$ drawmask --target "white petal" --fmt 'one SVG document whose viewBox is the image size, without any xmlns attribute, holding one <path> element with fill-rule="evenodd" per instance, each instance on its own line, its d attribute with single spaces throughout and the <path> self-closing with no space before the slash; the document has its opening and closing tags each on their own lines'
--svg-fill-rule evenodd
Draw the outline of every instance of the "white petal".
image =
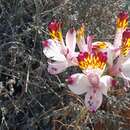
<svg viewBox="0 0 130 130">
<path fill-rule="evenodd" d="M 75 51 L 76 43 L 76 31 L 73 29 L 71 29 L 67 32 L 66 37 L 66 44 L 67 48 L 73 52 Z"/>
<path fill-rule="evenodd" d="M 113 64 L 108 66 L 109 68 L 108 67 L 109 75 L 113 76 L 117 76 L 118 75 L 119 76 L 121 65 L 121 58 L 120 57 L 116 57 L 113 61 Z"/>
<path fill-rule="evenodd" d="M 99 90 L 95 91 L 92 89 L 89 90 L 91 91 L 88 91 L 85 97 L 85 104 L 88 109 L 93 112 L 94 112 L 101 106 L 102 102 L 103 95 L 102 94 Z"/>
<path fill-rule="evenodd" d="M 57 42 L 50 39 L 46 41 L 48 41 L 48 46 L 46 46 L 43 48 L 43 52 L 47 58 L 52 59 L 50 60 L 61 61 L 65 61 L 66 60 L 65 56 L 61 53 L 62 49 L 62 48 L 61 44 Z"/>
<path fill-rule="evenodd" d="M 98 86 L 100 82 L 99 80 L 99 76 L 95 73 L 89 73 L 87 76 L 89 81 L 92 85 L 93 86 Z"/>
<path fill-rule="evenodd" d="M 114 60 L 116 56 L 114 50 L 113 50 L 110 48 L 108 48 L 107 51 L 107 59 L 108 57 L 107 62 L 109 65 L 113 65 L 113 60 Z"/>
<path fill-rule="evenodd" d="M 90 73 L 94 73 L 99 76 L 101 76 L 104 70 L 103 68 L 103 70 L 98 68 L 96 69 L 91 69 L 87 68 L 89 69 L 82 70 L 84 74 L 88 75 Z"/>
<path fill-rule="evenodd" d="M 68 53 L 66 57 L 69 64 L 71 64 L 71 66 L 77 66 L 78 65 L 78 61 L 77 58 L 79 54 L 78 52 L 74 52 L 72 53 Z"/>
<path fill-rule="evenodd" d="M 119 48 L 121 46 L 122 42 L 122 35 L 124 31 L 123 29 L 118 29 L 116 32 L 114 42 L 114 46 L 115 48 Z"/>
<path fill-rule="evenodd" d="M 124 55 L 119 56 L 121 57 L 121 62 L 123 63 L 129 59 L 130 55 L 130 51 L 129 51 L 127 56 L 122 56 Z"/>
<path fill-rule="evenodd" d="M 85 42 L 84 36 L 83 39 L 82 37 L 78 43 L 77 42 L 78 47 L 81 52 L 85 52 L 88 51 L 88 47 L 86 43 Z"/>
<path fill-rule="evenodd" d="M 112 85 L 112 77 L 107 75 L 104 76 L 103 75 L 100 79 L 100 82 L 101 92 L 105 95 L 107 96 L 107 92 L 108 90 Z"/>
<path fill-rule="evenodd" d="M 70 66 L 68 65 L 67 61 L 63 61 L 65 62 L 58 62 L 48 63 L 48 72 L 51 74 L 57 74 L 62 72 L 68 67 Z"/>
<path fill-rule="evenodd" d="M 91 54 L 92 50 L 92 42 L 94 38 L 94 35 L 90 35 L 88 36 L 87 37 L 87 42 L 88 50 Z"/>
<path fill-rule="evenodd" d="M 74 52 L 73 54 L 72 52 L 72 57 L 77 58 L 79 54 L 79 52 Z"/>
<path fill-rule="evenodd" d="M 84 93 L 87 92 L 88 88 L 91 86 L 87 78 L 87 76 L 81 73 L 79 73 L 71 75 L 68 79 L 68 86 L 70 90 L 74 93 L 79 95 Z"/>
<path fill-rule="evenodd" d="M 121 47 L 117 48 L 112 45 L 110 45 L 107 52 L 108 54 L 108 61 L 109 65 L 116 64 L 114 63 L 113 63 L 115 59 L 118 59 L 118 62 L 120 60 L 119 56 L 120 58 L 120 48 Z"/>
<path fill-rule="evenodd" d="M 130 80 L 130 58 L 122 64 L 121 70 L 123 74 L 126 79 Z"/>
</svg>

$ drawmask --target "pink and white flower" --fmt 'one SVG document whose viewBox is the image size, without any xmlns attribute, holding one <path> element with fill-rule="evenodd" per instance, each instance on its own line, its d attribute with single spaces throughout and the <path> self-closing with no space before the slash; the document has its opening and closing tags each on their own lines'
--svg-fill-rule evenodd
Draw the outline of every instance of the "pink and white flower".
<svg viewBox="0 0 130 130">
<path fill-rule="evenodd" d="M 112 72 L 116 73 L 115 72 L 117 71 L 117 67 L 115 65 L 115 61 L 116 63 L 120 54 L 120 50 L 122 47 L 122 43 L 123 39 L 122 41 L 124 31 L 125 31 L 128 25 L 128 12 L 126 11 L 122 11 L 118 14 L 116 24 L 116 32 L 115 36 L 114 43 L 112 44 L 108 42 L 95 42 L 94 41 L 93 46 L 95 46 L 96 50 L 98 48 L 100 48 L 101 51 L 103 51 L 107 52 L 108 58 L 108 64 L 110 69 L 110 71 L 112 67 Z"/>
<path fill-rule="evenodd" d="M 125 55 L 127 55 L 129 49 L 128 45 L 129 47 L 128 39 L 129 37 L 128 30 L 128 28 L 126 32 L 126 29 L 128 25 L 128 12 L 126 11 L 121 11 L 118 16 L 117 18 L 116 25 L 117 28 L 115 36 L 114 43 L 112 44 L 108 42 L 100 42 L 100 41 L 92 43 L 92 46 L 93 50 L 105 52 L 107 53 L 107 61 L 109 72 L 110 75 L 112 76 L 116 76 L 120 74 L 121 66 L 122 63 L 127 59 L 126 56 L 122 56 Z M 127 39 L 128 41 L 126 42 Z"/>
<path fill-rule="evenodd" d="M 113 59 L 115 56 L 115 52 L 116 52 L 114 47 L 110 42 L 100 41 L 94 42 L 93 43 L 94 35 L 88 35 L 85 39 L 85 33 L 84 35 L 85 29 L 85 28 L 83 24 L 82 25 L 77 31 L 77 43 L 78 47 L 81 52 L 87 52 L 92 53 L 94 51 L 99 51 L 106 52 L 108 60 L 107 59 L 108 63 L 109 64 L 111 65 L 113 61 Z"/>
<path fill-rule="evenodd" d="M 117 56 L 117 60 L 115 64 L 115 66 L 114 64 L 110 71 L 110 75 L 112 73 L 113 75 L 117 75 L 124 78 L 125 79 L 130 80 L 130 56 L 129 58 L 130 54 L 130 29 L 126 29 L 126 31 L 124 31 L 122 40 L 122 44 L 120 49 L 120 53 L 118 57 Z"/>
<path fill-rule="evenodd" d="M 68 67 L 73 66 L 77 66 L 81 69 L 83 73 L 77 73 L 70 76 L 67 80 L 69 89 L 74 93 L 80 95 L 85 93 L 85 104 L 87 108 L 91 111 L 95 111 L 100 107 L 102 103 L 103 95 L 107 96 L 107 92 L 110 88 L 112 86 L 112 82 L 113 80 L 111 76 L 117 76 L 117 75 L 122 77 L 125 79 L 130 80 L 130 57 L 129 59 L 130 53 L 130 28 L 126 29 L 128 24 L 128 12 L 122 11 L 118 16 L 116 24 L 117 25 L 117 29 L 115 37 L 114 44 L 112 45 L 111 43 L 107 42 L 92 42 L 93 38 L 93 36 L 88 36 L 86 40 L 85 39 L 84 33 L 85 29 L 83 24 L 79 30 L 75 31 L 74 27 L 68 31 L 66 35 L 65 42 L 64 41 L 61 30 L 61 24 L 55 20 L 51 22 L 48 26 L 48 28 L 50 32 L 51 39 L 46 40 L 42 42 L 43 46 L 44 46 L 43 51 L 46 57 L 50 59 L 48 63 L 48 72 L 52 74 L 57 74 L 62 72 Z M 103 73 L 107 65 L 108 65 L 109 71 L 109 75 L 103 75 Z M 75 52 L 76 44 L 78 45 L 80 52 Z"/>
<path fill-rule="evenodd" d="M 102 76 L 104 70 L 106 66 L 107 61 L 107 57 L 106 53 L 102 52 L 96 52 L 96 51 L 92 53 L 85 52 L 81 52 L 78 56 L 78 60 L 79 66 L 83 71 L 85 73 L 80 73 L 74 74 L 69 77 L 67 81 L 68 81 L 68 86 L 71 91 L 76 94 L 80 95 L 86 93 L 85 98 L 85 104 L 86 106 L 89 110 L 94 112 L 95 111 L 100 107 L 102 103 L 103 95 L 106 95 L 107 97 L 107 92 L 110 87 L 112 83 L 112 77 L 108 76 L 109 75 Z"/>
<path fill-rule="evenodd" d="M 114 44 L 113 44 L 115 48 L 119 48 L 121 46 L 122 42 L 122 35 L 123 33 L 126 29 L 128 25 L 128 12 L 126 11 L 122 11 L 118 14 L 116 24 L 116 30 L 117 28 L 114 41 Z"/>
<path fill-rule="evenodd" d="M 130 59 L 129 60 L 130 52 L 129 54 L 130 50 L 130 30 L 128 27 L 127 29 L 128 23 L 128 12 L 124 11 L 123 11 L 118 15 L 117 22 L 117 31 L 115 37 L 114 43 L 113 45 L 115 50 L 118 50 L 114 52 L 116 53 L 115 54 L 113 59 L 113 63 L 110 67 L 109 65 L 109 74 L 113 76 L 117 76 L 117 75 L 126 79 L 130 79 L 129 70 L 130 69 L 129 65 L 130 65 L 129 63 Z"/>
<path fill-rule="evenodd" d="M 50 33 L 52 39 L 49 39 L 42 42 L 43 47 L 43 52 L 48 59 L 49 57 L 50 61 L 48 63 L 48 72 L 51 74 L 57 74 L 62 72 L 68 67 L 77 65 L 77 63 L 76 58 L 78 54 L 79 53 L 75 52 L 76 42 L 76 32 L 74 28 L 71 29 L 67 32 L 65 40 L 65 44 L 62 35 L 60 23 L 56 21 L 52 21 L 48 26 Z"/>
</svg>

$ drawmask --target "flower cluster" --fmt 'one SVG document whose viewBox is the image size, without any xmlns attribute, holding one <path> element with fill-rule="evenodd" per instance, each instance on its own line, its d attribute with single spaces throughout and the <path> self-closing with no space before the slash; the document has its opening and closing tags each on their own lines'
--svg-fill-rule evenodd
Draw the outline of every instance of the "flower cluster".
<svg viewBox="0 0 130 130">
<path fill-rule="evenodd" d="M 43 52 L 49 60 L 48 65 L 48 72 L 53 75 L 58 74 L 62 72 L 67 68 L 71 66 L 78 66 L 82 71 L 82 73 L 77 73 L 72 75 L 67 79 L 68 87 L 73 93 L 80 95 L 85 93 L 85 104 L 87 108 L 91 111 L 96 111 L 100 107 L 102 103 L 103 95 L 107 96 L 108 91 L 113 84 L 113 77 L 117 76 L 123 78 L 127 82 L 127 86 L 129 86 L 130 74 L 130 30 L 128 27 L 128 12 L 122 10 L 117 17 L 116 26 L 116 31 L 115 38 L 113 43 L 102 41 L 93 42 L 94 36 L 89 35 L 85 38 L 85 26 L 82 24 L 80 28 L 77 30 L 74 28 L 69 29 L 64 40 L 63 35 L 62 37 L 61 23 L 55 20 L 51 21 L 48 26 L 48 29 L 50 33 L 51 39 L 46 40 L 42 42 L 43 48 Z M 75 51 L 76 47 L 78 47 L 80 51 Z M 104 70 L 108 69 L 107 73 L 104 74 Z"/>
</svg>

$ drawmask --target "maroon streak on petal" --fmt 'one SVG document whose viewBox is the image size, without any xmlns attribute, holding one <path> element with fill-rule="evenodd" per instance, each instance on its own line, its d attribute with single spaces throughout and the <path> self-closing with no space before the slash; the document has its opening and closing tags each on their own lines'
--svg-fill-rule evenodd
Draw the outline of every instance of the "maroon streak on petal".
<svg viewBox="0 0 130 130">
<path fill-rule="evenodd" d="M 46 39 L 45 41 L 42 41 L 43 48 L 44 47 L 49 47 L 49 43 Z"/>
<path fill-rule="evenodd" d="M 66 80 L 69 85 L 72 85 L 74 82 L 74 80 L 71 76 Z"/>
</svg>

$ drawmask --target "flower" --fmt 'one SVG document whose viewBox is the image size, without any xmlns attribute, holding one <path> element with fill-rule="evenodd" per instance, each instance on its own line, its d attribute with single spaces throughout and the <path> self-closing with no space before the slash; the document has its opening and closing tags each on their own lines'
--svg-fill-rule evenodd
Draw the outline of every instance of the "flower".
<svg viewBox="0 0 130 130">
<path fill-rule="evenodd" d="M 107 96 L 107 92 L 110 87 L 112 83 L 112 77 L 108 76 L 109 75 L 101 76 L 106 66 L 107 60 L 107 56 L 105 52 L 98 51 L 94 51 L 91 53 L 85 52 L 81 52 L 78 56 L 78 60 L 79 66 L 83 71 L 83 73 L 79 73 L 71 75 L 68 79 L 68 86 L 71 91 L 76 94 L 80 95 L 86 93 L 85 98 L 85 104 L 87 108 L 91 111 L 95 111 L 101 106 L 102 102 L 103 94 Z"/>
<path fill-rule="evenodd" d="M 122 40 L 122 35 L 123 33 L 126 29 L 128 25 L 128 12 L 126 11 L 122 11 L 118 14 L 116 24 L 116 28 L 117 28 L 115 37 L 114 42 L 114 47 L 119 48 L 121 44 Z"/>
<path fill-rule="evenodd" d="M 123 36 L 121 50 L 121 55 L 126 56 L 124 57 L 128 56 L 130 49 L 130 28 L 128 28 L 128 30 L 127 28 L 125 32 L 124 30 Z"/>
<path fill-rule="evenodd" d="M 120 48 L 120 52 L 118 56 L 114 59 L 114 63 L 112 67 L 110 69 L 109 67 L 109 72 L 110 74 L 115 76 L 117 75 L 125 79 L 130 80 L 130 72 L 129 74 L 130 68 L 130 57 L 129 59 L 130 53 L 130 30 L 129 28 L 125 30 L 122 37 L 122 43 Z"/>
<path fill-rule="evenodd" d="M 88 109 L 93 112 L 94 112 L 100 107 L 102 103 L 103 95 L 107 96 L 107 92 L 112 85 L 116 83 L 116 81 L 110 76 L 117 76 L 117 75 L 123 78 L 124 78 L 125 84 L 127 80 L 127 86 L 130 79 L 130 57 L 129 59 L 130 53 L 130 30 L 128 27 L 127 29 L 128 23 L 128 12 L 124 11 L 121 11 L 117 17 L 116 26 L 116 32 L 115 36 L 114 43 L 112 44 L 108 42 L 96 41 L 98 42 L 93 42 L 94 36 L 92 35 L 88 35 L 85 39 L 85 27 L 83 23 L 80 28 L 77 31 L 73 28 L 68 30 L 68 31 L 65 38 L 65 43 L 62 34 L 61 27 L 61 23 L 55 20 L 49 23 L 48 28 L 51 37 L 52 38 L 41 42 L 44 47 L 43 52 L 48 59 L 49 57 L 48 68 L 48 72 L 51 74 L 57 74 L 63 72 L 67 67 L 74 66 L 78 66 L 82 71 L 82 73 L 77 73 L 70 76 L 67 80 L 68 86 L 71 91 L 76 94 L 80 95 L 85 93 L 85 104 Z M 108 65 L 108 74 L 110 75 L 103 75 L 104 71 L 107 67 Z M 76 44 L 76 42 L 80 52 L 75 52 Z"/>
<path fill-rule="evenodd" d="M 79 48 L 81 52 L 78 55 L 77 59 L 79 68 L 81 69 L 83 73 L 79 73 L 71 75 L 67 80 L 69 89 L 74 93 L 80 95 L 86 93 L 85 100 L 85 104 L 87 108 L 91 111 L 96 111 L 100 106 L 102 102 L 103 94 L 107 96 L 107 92 L 109 88 L 112 84 L 112 77 L 108 76 L 109 75 L 101 76 L 103 73 L 105 69 L 109 59 L 108 58 L 109 51 L 108 51 L 110 43 L 97 41 L 99 42 L 93 42 L 93 40 L 94 36 L 92 35 L 87 36 L 87 38 L 85 42 L 84 33 L 84 26 L 82 25 L 80 29 L 77 32 L 77 43 Z"/>
<path fill-rule="evenodd" d="M 81 52 L 87 52 L 92 53 L 93 51 L 97 51 L 97 52 L 101 51 L 106 53 L 107 57 L 108 61 L 107 59 L 108 64 L 112 65 L 113 60 L 116 54 L 114 53 L 119 49 L 114 48 L 114 47 L 111 43 L 103 41 L 101 41 L 93 42 L 94 36 L 95 35 L 88 35 L 85 39 L 85 33 L 84 35 L 85 29 L 85 27 L 83 23 L 81 26 L 77 31 L 77 36 L 76 34 L 77 38 L 77 44 L 80 51 Z"/>
<path fill-rule="evenodd" d="M 115 65 L 118 60 L 119 57 L 122 44 L 122 40 L 123 34 L 126 29 L 128 25 L 128 12 L 126 11 L 122 11 L 118 14 L 116 24 L 116 32 L 113 44 L 112 44 L 108 42 L 104 42 L 103 44 L 99 43 L 101 44 L 100 46 L 100 50 L 104 51 L 104 49 L 107 54 L 108 56 L 108 64 L 109 70 L 111 74 L 109 75 L 115 76 L 118 72 L 119 74 L 119 69 Z M 98 48 L 97 46 L 96 48 Z"/>
<path fill-rule="evenodd" d="M 104 69 L 106 65 L 107 59 L 107 54 L 104 52 L 92 51 L 92 53 L 84 52 L 82 52 L 78 55 L 77 60 L 78 58 L 78 63 L 79 67 L 83 70 L 83 72 L 87 73 L 90 69 L 90 72 L 92 69 L 95 73 L 97 69 L 98 70 L 97 72 L 98 74 L 103 73 Z"/>
<path fill-rule="evenodd" d="M 92 73 L 85 74 L 81 73 L 77 73 L 72 75 L 68 78 L 68 86 L 71 91 L 76 94 L 80 95 L 86 93 L 85 98 L 85 104 L 87 108 L 91 111 L 95 111 L 101 106 L 102 102 L 103 94 L 107 96 L 107 92 L 110 87 L 112 83 L 112 78 L 109 76 L 108 75 L 102 76 L 101 77 L 96 74 L 92 72 Z"/>
<path fill-rule="evenodd" d="M 120 55 L 118 59 L 118 66 L 120 70 L 121 74 L 125 79 L 130 80 L 130 72 L 129 74 L 130 70 L 130 57 L 129 59 L 130 53 L 130 28 L 126 29 L 126 30 L 123 34 L 122 44 L 121 49 Z"/>
<path fill-rule="evenodd" d="M 128 25 L 128 12 L 126 11 L 121 11 L 118 15 L 116 25 L 116 30 L 117 28 L 114 41 L 113 46 L 112 44 L 108 46 L 107 53 L 109 52 L 108 58 L 110 59 L 108 63 L 109 63 L 108 69 L 109 73 L 111 76 L 115 76 L 119 74 L 120 74 L 122 61 L 122 60 L 127 58 L 125 58 L 126 56 L 124 55 L 127 55 L 129 51 L 129 47 L 127 46 L 129 46 L 128 42 L 129 42 L 128 38 L 129 36 L 127 27 Z"/>
<path fill-rule="evenodd" d="M 57 74 L 62 72 L 68 67 L 75 65 L 77 65 L 76 60 L 76 58 L 78 54 L 79 53 L 75 52 L 76 40 L 76 32 L 74 28 L 68 30 L 67 34 L 66 35 L 65 44 L 64 42 L 61 31 L 60 27 L 61 27 L 59 23 L 55 21 L 52 21 L 48 26 L 49 31 L 50 29 L 50 34 L 52 39 L 47 39 L 49 40 L 42 41 L 43 48 L 43 52 L 48 59 L 49 57 L 50 61 L 48 63 L 48 72 L 51 74 Z M 52 62 L 53 61 L 55 62 Z"/>
</svg>

